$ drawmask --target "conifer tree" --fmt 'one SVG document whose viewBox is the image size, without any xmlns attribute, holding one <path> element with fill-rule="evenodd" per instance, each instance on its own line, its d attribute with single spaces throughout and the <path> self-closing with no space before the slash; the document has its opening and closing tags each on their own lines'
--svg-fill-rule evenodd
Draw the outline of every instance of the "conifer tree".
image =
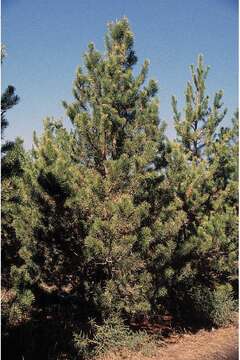
<svg viewBox="0 0 240 360">
<path fill-rule="evenodd" d="M 32 296 L 29 297 L 29 291 L 23 289 L 19 282 L 19 278 L 14 275 L 14 269 L 20 266 L 22 261 L 19 255 L 21 244 L 16 233 L 16 220 L 19 214 L 19 208 L 22 202 L 21 186 L 24 170 L 23 170 L 26 159 L 26 154 L 23 146 L 23 142 L 19 137 L 12 141 L 6 141 L 4 138 L 4 132 L 8 126 L 7 111 L 9 110 L 19 102 L 19 96 L 15 94 L 15 88 L 10 84 L 1 96 L 1 133 L 2 137 L 1 156 L 1 256 L 2 304 L 2 321 L 3 337 L 9 331 L 10 327 L 22 321 L 25 311 L 31 304 Z M 5 56 L 4 49 L 1 46 L 1 62 Z"/>
<path fill-rule="evenodd" d="M 216 92 L 212 106 L 209 105 L 209 99 L 205 91 L 205 82 L 208 71 L 204 66 L 202 56 L 199 56 L 196 71 L 192 65 L 192 82 L 188 82 L 185 94 L 186 101 L 183 116 L 178 112 L 176 98 L 172 99 L 177 140 L 171 144 L 171 151 L 166 157 L 168 162 L 164 184 L 166 193 L 169 197 L 165 207 L 161 209 L 159 218 L 155 224 L 155 233 L 158 239 L 155 249 L 154 261 L 157 277 L 159 301 L 160 305 L 167 302 L 170 307 L 181 312 L 190 310 L 203 320 L 219 325 L 229 320 L 229 314 L 223 314 L 224 302 L 229 304 L 229 309 L 233 307 L 232 294 L 232 282 L 236 275 L 237 245 L 237 132 L 236 119 L 232 128 L 220 128 L 220 124 L 226 114 L 226 110 L 221 111 L 223 91 Z"/>
<path fill-rule="evenodd" d="M 22 163 L 24 156 L 24 152 L 21 139 L 18 138 L 14 141 L 4 141 L 4 132 L 8 125 L 6 114 L 6 112 L 16 105 L 19 101 L 19 96 L 15 94 L 15 88 L 10 84 L 1 96 L 1 133 L 2 137 L 1 156 L 1 166 L 2 204 L 1 212 L 2 226 L 1 248 L 2 254 L 2 282 L 6 285 L 9 281 L 9 276 L 10 266 L 14 263 L 17 256 L 17 244 L 18 242 L 16 238 L 13 222 L 14 215 L 17 211 L 18 193 L 18 181 L 22 174 Z M 1 63 L 5 57 L 5 47 L 1 44 Z"/>
<path fill-rule="evenodd" d="M 72 125 L 68 131 L 61 121 L 47 118 L 44 123 L 44 130 L 41 136 L 34 135 L 34 144 L 31 152 L 25 152 L 20 139 L 12 143 L 5 143 L 2 148 L 2 251 L 4 287 L 10 290 L 11 300 L 2 306 L 4 324 L 13 326 L 35 317 L 38 331 L 42 325 L 46 334 L 45 352 L 59 358 L 63 349 L 75 356 L 72 346 L 73 341 L 81 354 L 89 354 L 97 337 L 109 341 L 112 333 L 125 339 L 128 335 L 127 322 L 137 315 L 162 315 L 168 312 L 181 319 L 202 320 L 207 324 L 223 326 L 231 317 L 237 290 L 237 249 L 238 231 L 237 227 L 238 201 L 237 187 L 238 173 L 237 165 L 238 149 L 238 111 L 234 115 L 232 126 L 226 127 L 221 125 L 226 113 L 222 103 L 223 91 L 217 92 L 211 104 L 206 92 L 207 69 L 200 55 L 196 68 L 191 66 L 192 81 L 188 82 L 185 94 L 185 106 L 182 114 L 178 111 L 176 97 L 171 98 L 177 138 L 171 141 L 164 137 L 164 124 L 160 123 L 156 81 L 146 81 L 149 63 L 145 61 L 137 76 L 134 71 L 137 59 L 134 49 L 134 38 L 127 19 L 124 18 L 109 25 L 105 43 L 105 54 L 99 53 L 91 42 L 84 56 L 84 65 L 78 68 L 73 87 L 73 103 L 62 102 Z M 6 111 L 19 101 L 12 86 L 3 95 L 2 125 L 7 126 Z M 90 329 L 90 339 L 78 329 Z M 36 344 L 42 345 L 37 336 Z"/>
<path fill-rule="evenodd" d="M 106 41 L 106 54 L 101 55 L 91 43 L 84 57 L 85 68 L 78 68 L 73 90 L 75 101 L 71 104 L 63 103 L 73 126 L 72 132 L 68 133 L 59 123 L 47 122 L 43 136 L 35 141 L 34 158 L 27 176 L 26 189 L 26 203 L 30 204 L 28 215 L 19 220 L 18 232 L 26 249 L 31 247 L 32 259 L 29 266 L 37 267 L 35 279 L 38 285 L 42 283 L 53 286 L 60 292 L 66 285 L 102 317 L 114 311 L 130 316 L 141 311 L 149 311 L 148 291 L 151 286 L 151 276 L 146 269 L 142 254 L 148 246 L 149 237 L 147 227 L 143 225 L 147 218 L 150 206 L 147 201 L 136 201 L 135 194 L 136 190 L 153 169 L 163 147 L 163 127 L 159 126 L 157 93 L 157 84 L 152 79 L 144 86 L 149 63 L 145 61 L 138 76 L 133 76 L 133 68 L 137 60 L 133 47 L 133 36 L 126 18 L 109 25 Z"/>
</svg>

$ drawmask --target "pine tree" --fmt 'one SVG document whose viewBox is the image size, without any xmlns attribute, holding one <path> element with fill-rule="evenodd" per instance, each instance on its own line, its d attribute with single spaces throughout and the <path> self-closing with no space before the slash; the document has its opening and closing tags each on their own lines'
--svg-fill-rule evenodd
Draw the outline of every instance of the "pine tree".
<svg viewBox="0 0 240 360">
<path fill-rule="evenodd" d="M 26 170 L 27 178 L 25 186 L 26 195 L 27 213 L 19 219 L 18 233 L 26 250 L 31 248 L 32 260 L 25 259 L 29 264 L 29 269 L 37 268 L 35 280 L 38 286 L 53 286 L 59 294 L 67 285 L 93 311 L 102 318 L 114 311 L 130 316 L 141 311 L 149 311 L 148 291 L 151 286 L 151 276 L 145 267 L 143 253 L 148 246 L 149 236 L 146 222 L 150 206 L 147 201 L 137 201 L 135 195 L 136 189 L 140 187 L 145 177 L 149 178 L 159 160 L 163 145 L 163 126 L 159 126 L 157 93 L 157 83 L 151 79 L 144 87 L 149 62 L 144 63 L 139 75 L 133 76 L 133 67 L 136 63 L 137 59 L 133 49 L 133 36 L 126 18 L 109 25 L 109 31 L 106 37 L 106 55 L 101 55 L 91 43 L 84 57 L 85 67 L 78 69 L 73 89 L 74 101 L 71 105 L 63 102 L 74 129 L 69 134 L 60 123 L 48 121 L 43 136 L 35 141 L 34 158 L 29 170 Z"/>
<path fill-rule="evenodd" d="M 18 180 L 22 173 L 22 163 L 24 156 L 24 152 L 21 139 L 18 138 L 14 141 L 4 141 L 4 131 L 8 125 L 6 114 L 6 112 L 18 103 L 19 99 L 18 95 L 15 94 L 15 88 L 10 84 L 1 96 L 1 133 L 3 142 L 1 148 L 1 164 L 2 206 L 1 218 L 2 220 L 2 245 L 1 249 L 2 253 L 2 282 L 6 285 L 9 281 L 9 276 L 10 266 L 14 263 L 17 256 L 18 242 L 16 238 L 13 222 L 14 215 L 17 211 L 17 202 L 19 201 L 18 192 Z M 1 49 L 1 63 L 5 57 L 5 48 L 2 44 Z"/>
<path fill-rule="evenodd" d="M 28 289 L 25 290 L 22 284 L 25 284 L 26 277 L 21 282 L 19 276 L 13 271 L 21 266 L 22 261 L 19 255 L 21 244 L 16 233 L 16 220 L 19 214 L 19 209 L 22 203 L 21 184 L 24 173 L 24 164 L 26 161 L 26 154 L 23 146 L 23 142 L 19 137 L 12 141 L 4 141 L 4 132 L 8 125 L 6 114 L 9 110 L 19 102 L 19 97 L 15 93 L 15 88 L 10 84 L 1 96 L 1 132 L 3 142 L 1 148 L 1 240 L 1 251 L 2 293 L 2 321 L 3 337 L 7 334 L 11 326 L 15 325 L 22 321 L 26 315 L 33 298 Z M 1 46 L 1 62 L 5 56 L 4 49 Z"/>
<path fill-rule="evenodd" d="M 166 157 L 168 163 L 166 172 L 165 193 L 168 197 L 165 208 L 161 209 L 159 218 L 155 224 L 155 232 L 157 239 L 153 261 L 157 276 L 157 284 L 160 308 L 164 302 L 176 312 L 187 313 L 192 312 L 203 320 L 221 325 L 224 317 L 227 322 L 229 314 L 219 315 L 224 307 L 217 302 L 220 296 L 223 302 L 228 302 L 231 309 L 233 305 L 232 297 L 232 288 L 233 280 L 236 276 L 237 244 L 237 124 L 236 119 L 232 128 L 218 128 L 226 113 L 226 110 L 221 111 L 222 105 L 221 101 L 223 94 L 222 90 L 216 93 L 211 108 L 209 104 L 209 98 L 205 92 L 205 81 L 209 69 L 204 67 L 202 55 L 198 60 L 197 68 L 191 67 L 192 75 L 192 83 L 188 82 L 185 97 L 184 117 L 178 112 L 176 98 L 172 99 L 177 140 L 171 143 L 171 151 Z"/>
<path fill-rule="evenodd" d="M 134 39 L 127 18 L 109 24 L 105 43 L 106 47 L 104 55 L 97 51 L 91 42 L 84 56 L 84 65 L 78 68 L 73 87 L 74 102 L 62 102 L 72 125 L 68 131 L 61 121 L 47 118 L 44 123 L 44 130 L 41 136 L 34 135 L 33 151 L 25 152 L 21 140 L 4 144 L 2 148 L 2 237 L 3 283 L 11 295 L 2 306 L 4 325 L 19 325 L 33 318 L 38 330 L 43 327 L 46 336 L 43 341 L 36 336 L 34 355 L 44 342 L 44 352 L 60 358 L 62 351 L 73 354 L 72 340 L 82 353 L 92 351 L 94 340 L 99 337 L 108 343 L 112 333 L 125 339 L 130 333 L 126 324 L 137 315 L 162 315 L 168 312 L 181 319 L 204 321 L 208 325 L 223 326 L 231 317 L 237 290 L 237 253 L 238 231 L 237 227 L 238 201 L 237 187 L 238 173 L 238 111 L 234 116 L 231 127 L 220 127 L 226 113 L 222 103 L 223 91 L 217 92 L 211 104 L 206 92 L 208 68 L 204 66 L 203 57 L 199 57 L 197 67 L 191 66 L 192 81 L 187 84 L 183 114 L 178 112 L 176 98 L 172 98 L 173 113 L 177 137 L 172 142 L 164 136 L 165 125 L 160 122 L 156 82 L 151 80 L 146 83 L 149 64 L 146 60 L 137 76 L 134 71 L 137 59 L 134 49 Z M 13 88 L 8 89 L 3 96 L 2 125 L 7 126 L 6 111 L 19 101 Z M 78 330 L 83 328 L 90 329 L 90 338 Z"/>
</svg>

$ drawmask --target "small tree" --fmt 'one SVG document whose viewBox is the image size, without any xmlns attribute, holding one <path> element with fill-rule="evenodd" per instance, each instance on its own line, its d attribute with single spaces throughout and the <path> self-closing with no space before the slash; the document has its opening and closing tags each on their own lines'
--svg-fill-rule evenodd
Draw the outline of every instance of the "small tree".
<svg viewBox="0 0 240 360">
<path fill-rule="evenodd" d="M 230 286 L 236 275 L 237 245 L 237 128 L 235 120 L 232 128 L 218 128 L 227 111 L 221 110 L 222 106 L 221 100 L 223 95 L 222 91 L 217 92 L 214 98 L 213 105 L 209 107 L 209 98 L 205 93 L 205 82 L 208 71 L 204 66 L 202 56 L 199 56 L 196 71 L 192 65 L 192 83 L 188 82 L 185 97 L 186 101 L 183 118 L 178 111 L 176 98 L 172 99 L 177 140 L 171 144 L 171 151 L 166 157 L 168 163 L 164 185 L 169 200 L 161 211 L 154 228 L 157 239 L 153 260 L 157 278 L 159 303 L 167 303 L 176 313 L 177 309 L 182 313 L 194 308 L 198 315 L 207 321 L 214 321 L 210 314 L 213 304 L 209 306 L 208 311 L 201 309 L 202 301 L 198 297 L 204 297 L 206 291 L 213 293 L 224 286 L 229 297 L 231 293 Z"/>
<path fill-rule="evenodd" d="M 34 159 L 27 175 L 26 190 L 29 216 L 22 216 L 19 222 L 18 232 L 23 244 L 28 243 L 33 254 L 32 260 L 38 268 L 36 280 L 38 284 L 42 282 L 55 287 L 59 293 L 66 284 L 94 311 L 104 317 L 114 311 L 130 316 L 141 311 L 149 311 L 148 293 L 151 286 L 151 276 L 145 267 L 145 263 L 142 253 L 149 245 L 148 229 L 144 222 L 147 218 L 150 206 L 147 201 L 136 201 L 135 192 L 154 169 L 154 163 L 163 149 L 163 127 L 159 126 L 157 93 L 157 83 L 151 79 L 144 87 L 149 62 L 145 62 L 138 76 L 134 77 L 133 68 L 137 60 L 133 47 L 133 36 L 126 18 L 109 25 L 109 31 L 106 37 L 106 55 L 101 55 L 91 43 L 84 57 L 85 70 L 78 68 L 73 90 L 75 101 L 71 104 L 64 103 L 67 113 L 73 124 L 73 130 L 69 134 L 59 123 L 47 122 L 43 136 L 35 141 Z M 30 234 L 27 241 L 26 232 Z"/>
</svg>

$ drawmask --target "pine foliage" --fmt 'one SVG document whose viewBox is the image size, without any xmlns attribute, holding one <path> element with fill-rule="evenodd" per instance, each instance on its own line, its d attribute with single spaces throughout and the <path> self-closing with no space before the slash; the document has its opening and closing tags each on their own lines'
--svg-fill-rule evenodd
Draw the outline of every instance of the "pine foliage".
<svg viewBox="0 0 240 360">
<path fill-rule="evenodd" d="M 231 127 L 222 126 L 227 111 L 223 106 L 223 91 L 218 91 L 212 99 L 207 95 L 206 84 L 209 68 L 204 65 L 203 56 L 199 56 L 196 67 L 191 65 L 191 80 L 186 85 L 184 111 L 179 112 L 176 97 L 171 98 L 177 139 L 169 140 L 165 134 L 165 125 L 159 118 L 158 86 L 155 80 L 148 80 L 149 61 L 145 61 L 137 74 L 137 57 L 134 50 L 134 37 L 127 18 L 109 24 L 105 42 L 105 53 L 100 53 L 91 42 L 84 56 L 84 64 L 78 68 L 73 86 L 73 102 L 63 104 L 71 124 L 71 130 L 66 129 L 61 121 L 46 118 L 42 135 L 34 134 L 33 151 L 25 152 L 19 139 L 13 144 L 5 144 L 2 149 L 2 221 L 3 253 L 12 295 L 11 305 L 6 311 L 12 327 L 25 320 L 46 324 L 46 318 L 52 318 L 54 330 L 47 333 L 48 353 L 53 352 L 55 357 L 65 351 L 86 356 L 99 350 L 96 338 L 105 341 L 108 348 L 112 340 L 117 348 L 115 334 L 122 334 L 123 343 L 136 340 L 128 325 L 140 317 L 149 320 L 171 313 L 175 321 L 200 321 L 206 325 L 223 326 L 231 319 L 237 294 L 238 200 L 237 186 L 238 176 L 238 111 L 234 115 Z M 7 123 L 5 111 L 18 102 L 13 88 L 3 94 L 2 129 Z M 57 349 L 51 344 L 59 342 L 59 338 L 64 339 Z"/>
</svg>

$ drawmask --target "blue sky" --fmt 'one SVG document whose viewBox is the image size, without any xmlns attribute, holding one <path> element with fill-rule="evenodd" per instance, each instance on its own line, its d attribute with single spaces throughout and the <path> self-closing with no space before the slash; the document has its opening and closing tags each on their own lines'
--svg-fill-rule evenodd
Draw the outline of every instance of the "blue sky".
<svg viewBox="0 0 240 360">
<path fill-rule="evenodd" d="M 229 110 L 226 123 L 230 121 L 232 115 L 238 104 L 238 0 L 92 0 L 2 0 L 2 42 L 7 46 L 7 55 L 2 68 L 3 89 L 9 84 L 14 85 L 21 100 L 17 106 L 8 112 L 10 125 L 6 132 L 6 138 L 13 139 L 17 136 L 23 137 L 27 148 L 31 148 L 33 131 L 42 132 L 42 120 L 47 116 L 65 119 L 64 111 L 60 100 L 72 100 L 72 84 L 77 66 L 82 63 L 82 56 L 89 42 L 93 41 L 99 50 L 104 50 L 104 35 L 106 31 L 106 24 L 110 21 L 118 19 L 125 15 L 129 20 L 136 37 L 135 46 L 140 65 L 147 57 L 150 61 L 150 77 L 159 81 L 160 117 L 168 123 L 167 134 L 174 137 L 171 107 L 171 95 L 176 95 L 182 103 L 186 81 L 190 78 L 189 65 L 196 62 L 197 54 L 204 53 L 205 62 L 211 66 L 207 84 L 209 95 L 213 95 L 215 90 L 224 89 L 224 102 Z"/>
</svg>

